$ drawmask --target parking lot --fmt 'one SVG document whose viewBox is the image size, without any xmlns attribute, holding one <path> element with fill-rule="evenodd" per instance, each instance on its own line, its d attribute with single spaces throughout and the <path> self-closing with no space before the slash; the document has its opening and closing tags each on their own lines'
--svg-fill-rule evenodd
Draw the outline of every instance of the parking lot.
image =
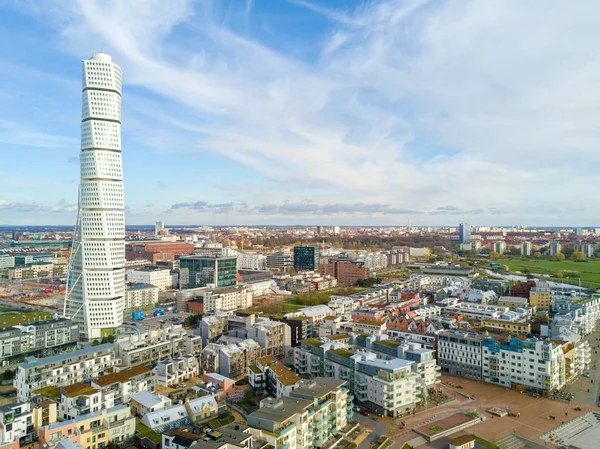
<svg viewBox="0 0 600 449">
<path fill-rule="evenodd" d="M 153 315 L 153 311 L 161 307 L 156 307 L 158 308 L 145 311 L 145 316 L 144 320 L 134 321 L 131 314 L 127 315 L 124 320 L 124 326 L 131 328 L 136 328 L 147 329 L 159 327 L 160 325 L 167 324 L 182 324 L 187 316 L 192 314 L 184 312 L 175 313 L 167 310 L 165 314 L 160 316 L 154 317 Z"/>
</svg>

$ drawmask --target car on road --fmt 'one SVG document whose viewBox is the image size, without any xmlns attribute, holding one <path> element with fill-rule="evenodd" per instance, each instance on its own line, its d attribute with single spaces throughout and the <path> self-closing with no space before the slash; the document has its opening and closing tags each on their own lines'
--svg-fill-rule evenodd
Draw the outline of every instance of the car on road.
<svg viewBox="0 0 600 449">
<path fill-rule="evenodd" d="M 591 374 L 589 372 L 585 372 L 587 373 L 584 373 L 584 377 L 588 377 L 587 378 L 591 377 Z"/>
</svg>

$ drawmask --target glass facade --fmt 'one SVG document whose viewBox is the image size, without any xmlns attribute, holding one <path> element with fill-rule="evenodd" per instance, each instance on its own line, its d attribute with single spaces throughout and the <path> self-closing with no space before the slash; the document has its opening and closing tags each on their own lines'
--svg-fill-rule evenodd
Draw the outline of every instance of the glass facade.
<svg viewBox="0 0 600 449">
<path fill-rule="evenodd" d="M 189 270 L 189 288 L 204 287 L 211 283 L 219 287 L 227 287 L 237 285 L 237 257 L 232 257 L 189 256 L 180 258 L 180 268 Z"/>
<path fill-rule="evenodd" d="M 294 248 L 294 268 L 297 270 L 317 270 L 319 262 L 319 248 L 312 246 L 298 246 Z"/>
</svg>

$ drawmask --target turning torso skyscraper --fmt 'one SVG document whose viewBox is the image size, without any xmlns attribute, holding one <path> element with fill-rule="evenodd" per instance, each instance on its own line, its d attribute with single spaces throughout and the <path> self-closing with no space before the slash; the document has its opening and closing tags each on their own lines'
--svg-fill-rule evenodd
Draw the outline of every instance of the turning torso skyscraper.
<svg viewBox="0 0 600 449">
<path fill-rule="evenodd" d="M 109 334 L 123 323 L 123 312 L 125 289 L 125 232 L 124 201 L 121 144 L 121 103 L 122 69 L 114 63 L 109 55 L 98 53 L 83 62 L 83 76 L 79 208 L 72 252 L 69 279 L 70 289 L 65 301 L 65 314 L 80 324 L 80 332 L 83 339 L 94 340 Z"/>
</svg>

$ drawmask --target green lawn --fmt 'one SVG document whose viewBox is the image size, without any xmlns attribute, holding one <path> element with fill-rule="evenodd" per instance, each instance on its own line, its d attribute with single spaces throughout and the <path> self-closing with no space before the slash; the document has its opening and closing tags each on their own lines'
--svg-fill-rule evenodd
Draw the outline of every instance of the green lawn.
<svg viewBox="0 0 600 449">
<path fill-rule="evenodd" d="M 13 326 L 23 324 L 27 324 L 32 322 L 44 320 L 52 318 L 52 314 L 41 312 L 34 311 L 32 312 L 0 312 L 0 328 Z"/>
<path fill-rule="evenodd" d="M 561 272 L 564 277 L 552 279 L 556 281 L 577 284 L 581 278 L 582 285 L 593 287 L 600 287 L 600 260 L 595 259 L 584 262 L 575 262 L 567 260 L 563 261 L 558 261 L 527 259 L 513 258 L 515 259 L 499 258 L 493 262 L 508 266 L 510 272 L 528 270 L 532 273 L 548 274 L 554 277 L 556 273 Z"/>
</svg>

